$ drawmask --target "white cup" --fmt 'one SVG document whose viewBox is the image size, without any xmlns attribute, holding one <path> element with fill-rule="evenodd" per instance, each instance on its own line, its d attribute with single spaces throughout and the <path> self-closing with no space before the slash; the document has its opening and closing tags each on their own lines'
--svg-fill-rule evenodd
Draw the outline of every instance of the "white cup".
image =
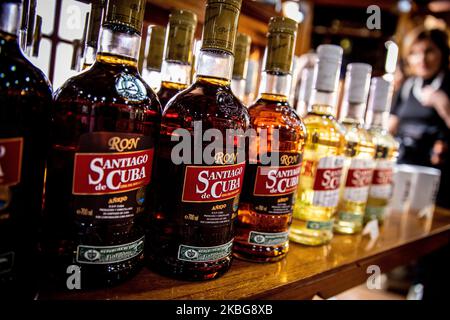
<svg viewBox="0 0 450 320">
<path fill-rule="evenodd" d="M 394 210 L 405 212 L 413 210 L 418 212 L 419 216 L 431 216 L 434 210 L 436 198 L 439 187 L 441 174 L 440 170 L 434 168 L 412 165 L 397 165 L 395 170 L 393 195 L 390 204 Z"/>
</svg>

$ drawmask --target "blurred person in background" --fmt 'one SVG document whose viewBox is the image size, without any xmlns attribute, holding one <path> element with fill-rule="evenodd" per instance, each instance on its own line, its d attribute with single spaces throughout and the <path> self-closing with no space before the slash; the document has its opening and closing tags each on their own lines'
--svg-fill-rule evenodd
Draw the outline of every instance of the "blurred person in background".
<svg viewBox="0 0 450 320">
<path fill-rule="evenodd" d="M 418 28 L 411 31 L 404 39 L 402 54 L 407 77 L 397 92 L 392 108 L 389 126 L 391 133 L 396 136 L 400 143 L 399 158 L 399 163 L 434 167 L 441 170 L 441 184 L 436 204 L 450 209 L 450 155 L 449 151 L 450 139 L 450 84 L 448 35 L 439 29 L 428 30 Z"/>
<path fill-rule="evenodd" d="M 434 167 L 441 170 L 441 181 L 437 201 L 438 206 L 450 208 L 450 155 L 449 151 L 450 141 L 450 83 L 449 60 L 449 47 L 447 34 L 439 30 L 426 30 L 422 28 L 412 30 L 404 39 L 402 54 L 406 77 L 397 92 L 393 102 L 389 126 L 390 131 L 400 142 L 399 163 Z M 420 259 L 413 272 L 414 284 L 411 288 L 408 297 L 411 293 L 425 300 L 446 299 L 450 298 L 450 277 L 448 273 L 450 266 L 450 246 L 448 245 Z"/>
</svg>

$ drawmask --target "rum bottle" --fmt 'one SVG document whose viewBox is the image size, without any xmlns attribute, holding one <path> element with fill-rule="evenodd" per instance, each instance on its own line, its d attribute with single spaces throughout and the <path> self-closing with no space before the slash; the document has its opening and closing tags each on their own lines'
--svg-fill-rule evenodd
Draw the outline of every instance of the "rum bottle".
<svg viewBox="0 0 450 320">
<path fill-rule="evenodd" d="M 193 13 L 187 10 L 173 10 L 170 15 L 169 19 L 169 23 L 167 27 L 167 34 L 164 57 L 162 65 L 162 80 L 161 87 L 157 93 L 163 109 L 169 100 L 179 92 L 187 88 L 191 81 L 192 48 L 197 20 L 197 16 Z"/>
<path fill-rule="evenodd" d="M 342 57 L 342 48 L 335 45 L 320 45 L 317 50 L 317 62 L 314 69 L 313 90 L 307 115 L 303 119 L 306 127 L 307 135 L 296 202 L 294 208 L 294 218 L 290 230 L 290 240 L 307 245 L 321 245 L 329 242 L 333 236 L 333 224 L 339 198 L 339 191 L 344 161 L 342 154 L 345 140 L 343 129 L 335 118 L 336 97 Z"/>
<path fill-rule="evenodd" d="M 146 0 L 110 0 L 107 5 L 105 18 L 101 30 L 96 61 L 88 70 L 66 81 L 56 93 L 52 127 L 51 148 L 48 165 L 46 204 L 48 238 L 47 245 L 49 267 L 61 283 L 66 283 L 67 272 L 79 270 L 81 281 L 81 289 L 111 285 L 128 278 L 137 272 L 143 261 L 144 247 L 144 232 L 141 220 L 148 211 L 152 166 L 161 121 L 161 107 L 155 94 L 138 73 L 137 61 Z"/>
<path fill-rule="evenodd" d="M 235 55 L 233 70 L 233 74 L 231 83 L 231 87 L 234 94 L 242 101 L 244 101 L 245 97 L 246 78 L 248 63 L 249 54 L 250 52 L 251 38 L 247 35 L 240 33 L 237 34 L 234 56 Z"/>
<path fill-rule="evenodd" d="M 0 167 L 0 299 L 9 298 L 32 298 L 35 293 L 38 276 L 36 272 L 39 266 L 37 253 L 38 231 L 41 213 L 44 182 L 45 160 L 48 149 L 48 131 L 52 98 L 51 86 L 44 74 L 27 59 L 21 49 L 19 39 L 22 6 L 21 1 L 8 0 L 0 2 Z"/>
<path fill-rule="evenodd" d="M 292 64 L 297 28 L 297 22 L 288 18 L 276 17 L 271 19 L 269 23 L 268 44 L 260 89 L 260 95 L 256 102 L 249 107 L 250 121 L 251 127 L 257 132 L 256 139 L 250 140 L 246 171 L 236 227 L 236 235 L 234 245 L 234 255 L 239 258 L 259 262 L 267 262 L 281 260 L 287 253 L 289 248 L 288 231 L 292 219 L 293 203 L 295 202 L 306 132 L 302 121 L 289 104 L 288 97 L 292 79 Z"/>
<path fill-rule="evenodd" d="M 389 201 L 392 194 L 393 182 L 393 168 L 397 160 L 399 146 L 397 141 L 389 134 L 388 129 L 389 114 L 391 106 L 393 87 L 392 83 L 380 77 L 377 77 L 372 79 L 366 122 L 369 133 L 375 146 L 376 152 L 375 156 L 376 164 L 371 184 L 364 218 L 366 222 L 377 219 L 381 225 L 383 223 Z"/>
<path fill-rule="evenodd" d="M 148 33 L 146 45 L 146 49 L 147 53 L 145 66 L 142 72 L 142 76 L 146 83 L 156 92 L 160 89 L 161 85 L 161 68 L 163 59 L 164 51 L 164 46 L 166 35 L 166 28 L 161 26 L 156 25 L 152 25 L 148 27 Z"/>
<path fill-rule="evenodd" d="M 343 182 L 341 188 L 340 200 L 336 219 L 334 229 L 337 233 L 352 234 L 362 231 L 364 214 L 373 172 L 375 164 L 375 147 L 369 134 L 364 128 L 364 117 L 367 104 L 367 100 L 370 84 L 370 79 L 372 67 L 370 65 L 362 63 L 352 63 L 347 66 L 347 70 L 344 88 L 344 96 L 340 116 L 340 122 L 344 128 L 346 144 L 344 150 L 344 159 Z"/>
<path fill-rule="evenodd" d="M 183 279 L 198 280 L 213 279 L 225 273 L 231 265 L 234 234 L 234 227 L 244 175 L 245 163 L 245 132 L 249 125 L 249 116 L 246 108 L 232 92 L 230 86 L 232 74 L 234 47 L 241 4 L 241 0 L 207 0 L 202 46 L 198 59 L 196 79 L 191 86 L 174 97 L 165 108 L 162 119 L 160 148 L 157 159 L 158 171 L 156 202 L 147 235 L 149 240 L 148 257 L 151 268 L 159 272 Z"/>
</svg>

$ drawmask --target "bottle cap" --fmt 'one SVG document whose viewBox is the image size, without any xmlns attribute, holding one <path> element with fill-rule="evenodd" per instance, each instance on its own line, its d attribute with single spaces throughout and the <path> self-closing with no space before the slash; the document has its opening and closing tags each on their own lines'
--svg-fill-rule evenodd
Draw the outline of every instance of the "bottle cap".
<svg viewBox="0 0 450 320">
<path fill-rule="evenodd" d="M 235 50 L 234 54 L 235 58 L 234 60 L 233 77 L 236 78 L 243 78 L 246 73 L 247 62 L 250 51 L 251 39 L 249 36 L 238 32 L 236 39 Z"/>
<path fill-rule="evenodd" d="M 238 22 L 242 0 L 207 0 L 204 26 L 202 40 L 202 49 L 222 50 L 233 54 L 234 52 L 235 41 L 237 32 Z"/>
<path fill-rule="evenodd" d="M 314 89 L 319 91 L 330 92 L 334 92 L 336 91 L 340 73 L 340 68 L 342 60 L 343 49 L 339 46 L 335 45 L 320 45 L 317 49 L 317 62 L 315 67 L 314 84 Z"/>
<path fill-rule="evenodd" d="M 103 11 L 105 4 L 105 0 L 93 0 L 91 4 L 91 10 L 89 20 L 89 25 L 87 37 L 86 42 L 89 46 L 96 47 L 98 42 L 99 32 L 102 21 L 103 15 Z"/>
<path fill-rule="evenodd" d="M 357 104 L 366 103 L 369 91 L 370 84 L 370 80 L 372 69 L 371 65 L 363 63 L 351 63 L 347 65 L 347 69 L 345 81 L 345 94 L 344 101 Z"/>
<path fill-rule="evenodd" d="M 265 71 L 271 71 L 287 73 L 291 72 L 293 61 L 293 55 L 295 47 L 297 24 L 294 20 L 284 17 L 272 17 L 269 22 L 268 43 L 266 54 Z"/>
<path fill-rule="evenodd" d="M 163 58 L 166 29 L 165 27 L 154 25 L 148 27 L 147 55 L 146 61 L 147 61 L 146 69 L 152 69 L 160 71 L 162 63 Z"/>
<path fill-rule="evenodd" d="M 103 26 L 110 27 L 121 27 L 128 31 L 134 32 L 140 35 L 142 30 L 145 8 L 146 0 L 109 0 L 107 6 L 105 18 Z"/>
<path fill-rule="evenodd" d="M 169 61 L 178 61 L 178 62 L 190 64 L 192 59 L 192 49 L 195 30 L 197 23 L 197 17 L 193 12 L 186 10 L 173 10 L 171 13 L 169 18 L 167 43 L 165 51 L 165 59 Z"/>
<path fill-rule="evenodd" d="M 368 105 L 368 109 L 377 112 L 389 112 L 391 107 L 391 103 L 393 91 L 393 87 L 392 83 L 386 80 L 381 77 L 373 77 L 370 90 L 370 95 Z"/>
</svg>

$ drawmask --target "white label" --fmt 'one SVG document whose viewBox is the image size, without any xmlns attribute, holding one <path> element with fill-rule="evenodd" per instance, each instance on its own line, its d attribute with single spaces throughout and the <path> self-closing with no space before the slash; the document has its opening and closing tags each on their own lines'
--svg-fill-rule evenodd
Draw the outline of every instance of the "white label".
<svg viewBox="0 0 450 320">
<path fill-rule="evenodd" d="M 372 184 L 370 188 L 370 197 L 380 199 L 388 199 L 391 197 L 393 184 L 392 183 L 394 162 L 390 160 L 386 160 L 376 160 L 376 167 L 374 171 L 372 180 Z"/>
<path fill-rule="evenodd" d="M 343 157 L 332 156 L 328 157 L 320 158 L 315 177 L 314 185 L 313 205 L 325 207 L 336 207 L 339 200 L 339 191 L 344 160 Z"/>
<path fill-rule="evenodd" d="M 344 198 L 346 201 L 357 202 L 366 202 L 369 194 L 369 189 L 371 184 L 373 172 L 375 165 L 375 161 L 371 159 L 352 159 L 347 174 L 344 192 Z"/>
</svg>

